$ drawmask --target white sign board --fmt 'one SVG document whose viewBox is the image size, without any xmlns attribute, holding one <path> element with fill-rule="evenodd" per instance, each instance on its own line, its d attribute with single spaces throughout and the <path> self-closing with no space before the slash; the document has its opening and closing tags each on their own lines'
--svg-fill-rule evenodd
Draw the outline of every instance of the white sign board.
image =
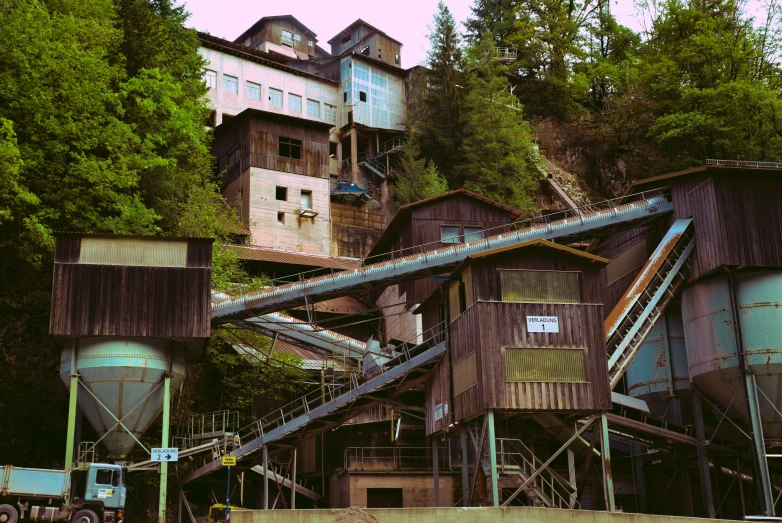
<svg viewBox="0 0 782 523">
<path fill-rule="evenodd" d="M 528 332 L 559 333 L 559 321 L 557 316 L 527 316 L 526 319 Z"/>
<path fill-rule="evenodd" d="M 178 461 L 178 448 L 151 448 L 151 461 L 156 462 L 174 462 Z"/>
<path fill-rule="evenodd" d="M 434 420 L 437 421 L 441 420 L 443 417 L 443 405 L 442 403 L 435 405 L 434 412 Z"/>
</svg>

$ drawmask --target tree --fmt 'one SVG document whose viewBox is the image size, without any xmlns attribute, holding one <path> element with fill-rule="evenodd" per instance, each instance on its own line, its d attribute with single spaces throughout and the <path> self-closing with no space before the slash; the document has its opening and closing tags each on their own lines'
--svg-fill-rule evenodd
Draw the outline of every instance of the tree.
<svg viewBox="0 0 782 523">
<path fill-rule="evenodd" d="M 464 187 L 488 197 L 520 209 L 529 209 L 533 207 L 533 197 L 543 173 L 530 127 L 523 117 L 521 107 L 510 92 L 506 66 L 494 59 L 494 43 L 489 37 L 470 50 L 469 63 L 470 74 L 463 109 L 465 124 L 463 148 L 463 161 L 458 170 L 459 179 L 464 181 Z"/>
<path fill-rule="evenodd" d="M 394 190 L 394 195 L 398 205 L 403 205 L 442 194 L 448 191 L 448 185 L 446 179 L 442 176 L 434 163 L 421 157 L 421 151 L 411 124 L 407 128 L 403 151 L 399 160 L 399 166 L 395 169 Z"/>
<path fill-rule="evenodd" d="M 429 69 L 419 81 L 423 84 L 419 95 L 411 101 L 412 112 L 417 120 L 412 123 L 421 135 L 421 142 L 425 157 L 433 162 L 442 173 L 449 179 L 460 160 L 461 133 L 460 102 L 463 79 L 462 65 L 463 59 L 460 38 L 456 29 L 454 19 L 447 7 L 440 1 L 429 36 L 431 46 L 427 61 Z"/>
</svg>

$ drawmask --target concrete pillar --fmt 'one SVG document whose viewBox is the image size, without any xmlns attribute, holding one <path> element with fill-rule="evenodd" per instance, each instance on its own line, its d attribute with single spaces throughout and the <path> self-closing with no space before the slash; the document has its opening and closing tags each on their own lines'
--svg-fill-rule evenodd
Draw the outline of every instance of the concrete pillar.
<svg viewBox="0 0 782 523">
<path fill-rule="evenodd" d="M 431 438 L 432 459 L 433 465 L 433 477 L 434 507 L 439 507 L 440 505 L 439 463 L 438 436 L 434 435 Z"/>
<path fill-rule="evenodd" d="M 351 163 L 352 183 L 356 183 L 358 180 L 359 169 L 358 162 L 358 133 L 355 128 L 351 128 L 349 134 L 350 138 L 351 154 Z"/>
<path fill-rule="evenodd" d="M 494 507 L 499 506 L 499 497 L 498 480 L 497 465 L 496 442 L 494 420 L 494 411 L 490 409 L 487 412 L 487 435 L 489 447 L 489 460 L 491 475 L 492 501 Z"/>
</svg>

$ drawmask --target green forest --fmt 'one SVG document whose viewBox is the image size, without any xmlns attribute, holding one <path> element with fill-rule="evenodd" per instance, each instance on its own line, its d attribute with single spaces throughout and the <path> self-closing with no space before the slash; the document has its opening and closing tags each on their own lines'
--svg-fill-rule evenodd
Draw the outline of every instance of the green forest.
<svg viewBox="0 0 782 523">
<path fill-rule="evenodd" d="M 649 0 L 636 2 L 646 28 L 639 34 L 617 23 L 606 0 L 476 0 L 464 35 L 443 2 L 429 27 L 430 50 L 408 110 L 406 142 L 392 185 L 399 205 L 463 187 L 526 211 L 534 211 L 539 180 L 546 176 L 544 156 L 577 174 L 592 194 L 605 198 L 623 193 L 634 179 L 701 164 L 705 158 L 782 161 L 781 8 L 770 0 L 760 18 L 752 18 L 740 0 Z M 223 245 L 240 230 L 240 224 L 221 198 L 212 147 L 196 30 L 186 28 L 188 12 L 170 0 L 0 0 L 0 307 L 0 462 L 23 466 L 51 466 L 63 458 L 67 396 L 57 374 L 57 350 L 47 338 L 54 235 L 61 231 L 215 238 L 214 288 L 229 292 L 235 285 L 262 285 L 263 279 L 250 279 Z M 194 388 L 182 410 L 248 409 L 252 394 L 294 392 L 304 379 L 294 360 L 276 360 L 273 365 L 252 366 L 235 354 L 216 336 L 196 376 L 202 386 Z M 497 48 L 513 49 L 514 61 L 496 60 Z"/>
</svg>

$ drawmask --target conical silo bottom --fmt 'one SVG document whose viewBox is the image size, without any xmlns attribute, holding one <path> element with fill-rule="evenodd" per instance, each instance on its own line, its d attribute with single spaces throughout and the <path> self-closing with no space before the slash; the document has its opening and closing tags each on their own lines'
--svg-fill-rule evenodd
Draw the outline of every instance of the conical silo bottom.
<svg viewBox="0 0 782 523">
<path fill-rule="evenodd" d="M 100 436 L 112 459 L 124 459 L 136 443 L 133 436 L 139 440 L 163 409 L 163 382 L 170 365 L 172 390 L 178 388 L 184 380 L 186 367 L 181 346 L 170 341 L 151 338 L 130 338 L 96 337 L 78 340 L 77 370 L 82 384 L 78 393 L 78 403 L 83 413 Z M 60 374 L 65 386 L 70 387 L 71 362 L 73 351 L 72 346 L 62 350 Z M 118 426 L 112 414 L 133 434 Z M 87 392 L 85 386 L 94 396 Z"/>
</svg>

